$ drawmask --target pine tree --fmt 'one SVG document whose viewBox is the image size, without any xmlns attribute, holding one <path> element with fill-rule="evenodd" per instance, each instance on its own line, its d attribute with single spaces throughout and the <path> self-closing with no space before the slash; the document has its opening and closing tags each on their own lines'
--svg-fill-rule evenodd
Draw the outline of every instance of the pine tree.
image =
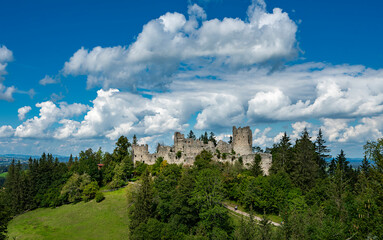
<svg viewBox="0 0 383 240">
<path fill-rule="evenodd" d="M 255 154 L 255 156 L 252 164 L 251 165 L 250 169 L 252 176 L 256 177 L 263 174 L 263 172 L 261 166 L 261 156 L 259 154 Z"/>
<path fill-rule="evenodd" d="M 137 138 L 135 134 L 134 133 L 133 139 L 133 143 L 131 144 L 136 145 L 137 145 Z"/>
<path fill-rule="evenodd" d="M 330 176 L 335 174 L 336 167 L 336 163 L 334 158 L 333 158 L 330 163 L 329 166 L 328 173 Z"/>
<path fill-rule="evenodd" d="M 130 225 L 130 229 L 133 230 L 137 228 L 141 224 L 147 222 L 149 218 L 153 216 L 155 207 L 154 201 L 154 197 L 153 186 L 152 180 L 148 170 L 146 169 L 142 176 L 141 181 L 136 193 L 134 195 L 132 200 L 134 204 L 129 213 L 131 217 Z"/>
<path fill-rule="evenodd" d="M 218 145 L 217 144 L 215 136 L 213 132 L 210 132 L 209 142 L 210 141 L 214 143 L 214 146 Z"/>
<path fill-rule="evenodd" d="M 73 164 L 73 158 L 72 154 L 71 154 L 68 161 L 68 162 L 67 164 L 69 171 L 72 166 Z"/>
<path fill-rule="evenodd" d="M 293 167 L 291 171 L 290 175 L 294 183 L 298 186 L 304 191 L 307 191 L 313 187 L 318 176 L 318 166 L 316 161 L 317 159 L 317 155 L 315 151 L 315 147 L 314 143 L 310 139 L 309 133 L 305 127 L 302 133 L 301 137 L 296 142 L 294 149 L 294 160 L 292 165 Z"/>
<path fill-rule="evenodd" d="M 196 140 L 196 137 L 193 131 L 191 129 L 187 137 L 188 138 L 190 138 Z"/>
<path fill-rule="evenodd" d="M 371 166 L 368 160 L 367 159 L 366 155 L 365 154 L 363 161 L 362 160 L 361 170 L 365 175 L 368 178 Z"/>
<path fill-rule="evenodd" d="M 270 170 L 272 173 L 276 173 L 280 171 L 283 171 L 290 172 L 292 167 L 291 165 L 292 157 L 293 157 L 292 153 L 292 149 L 290 141 L 290 139 L 285 132 L 280 141 L 278 144 L 275 144 L 271 151 L 272 155 L 272 165 Z"/>
<path fill-rule="evenodd" d="M 113 152 L 113 155 L 115 159 L 115 161 L 120 163 L 124 158 L 126 156 L 130 154 L 129 151 L 129 147 L 130 149 L 131 145 L 127 138 L 124 136 L 120 136 L 120 137 L 116 143 L 116 147 Z"/>
<path fill-rule="evenodd" d="M 327 168 L 326 158 L 330 157 L 330 155 L 328 154 L 330 151 L 325 144 L 326 142 L 323 138 L 322 130 L 320 128 L 315 143 L 315 150 L 317 154 L 317 164 L 319 168 L 319 173 L 322 178 L 324 178 L 326 175 L 326 166 Z"/>
</svg>

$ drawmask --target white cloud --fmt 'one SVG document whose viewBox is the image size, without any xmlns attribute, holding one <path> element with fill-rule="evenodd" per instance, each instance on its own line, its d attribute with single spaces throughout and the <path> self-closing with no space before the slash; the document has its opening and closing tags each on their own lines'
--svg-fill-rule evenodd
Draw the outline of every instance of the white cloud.
<svg viewBox="0 0 383 240">
<path fill-rule="evenodd" d="M 273 139 L 273 143 L 275 143 L 275 144 L 280 142 L 283 136 L 284 136 L 284 132 L 281 132 L 277 134 Z"/>
<path fill-rule="evenodd" d="M 23 120 L 25 119 L 25 115 L 32 109 L 30 106 L 25 106 L 23 107 L 18 109 L 18 116 L 19 120 Z"/>
<path fill-rule="evenodd" d="M 5 126 L 1 126 L 0 129 L 0 138 L 5 138 L 13 136 L 15 130 L 11 127 L 13 126 L 6 125 Z"/>
<path fill-rule="evenodd" d="M 272 13 L 268 13 L 262 5 L 252 5 L 248 11 L 248 22 L 237 18 L 231 18 L 204 20 L 206 15 L 202 8 L 195 4 L 188 7 L 189 19 L 179 13 L 168 13 L 146 24 L 134 43 L 127 47 L 120 46 L 103 48 L 99 47 L 89 50 L 81 48 L 66 62 L 63 70 L 64 74 L 81 75 L 87 75 L 87 87 L 103 86 L 104 88 L 115 87 L 145 88 L 164 87 L 171 81 L 170 77 L 176 73 L 182 63 L 190 68 L 201 66 L 207 66 L 211 68 L 225 66 L 231 69 L 241 69 L 260 64 L 279 62 L 295 56 L 297 51 L 295 34 L 297 30 L 296 24 L 280 9 L 274 9 Z"/>
<path fill-rule="evenodd" d="M 262 132 L 260 129 L 256 128 L 253 134 L 253 145 L 255 146 L 266 147 L 271 145 L 273 141 L 273 138 L 269 136 L 268 137 L 269 132 L 273 129 L 270 127 L 266 127 Z"/>
<path fill-rule="evenodd" d="M 17 127 L 15 132 L 15 136 L 26 138 L 24 137 L 37 138 L 50 137 L 48 132 L 45 131 L 53 124 L 57 122 L 62 119 L 75 116 L 80 114 L 87 110 L 87 106 L 80 104 L 75 103 L 69 105 L 63 102 L 62 102 L 58 108 L 54 103 L 50 101 L 39 103 L 35 105 L 40 109 L 39 117 L 35 116 L 35 117 L 27 120 L 22 124 Z"/>
<path fill-rule="evenodd" d="M 0 63 L 2 63 L 9 62 L 13 60 L 13 55 L 12 51 L 10 51 L 7 47 L 3 45 L 3 46 L 0 47 Z"/>
<path fill-rule="evenodd" d="M 0 100 L 13 101 L 13 93 L 17 90 L 14 86 L 8 87 L 6 87 L 3 83 L 4 77 L 2 76 L 7 74 L 6 70 L 7 64 L 7 63 L 13 60 L 13 53 L 5 46 L 1 46 L 0 49 Z"/>
<path fill-rule="evenodd" d="M 352 119 L 328 119 L 326 118 L 322 119 L 323 124 L 322 128 L 323 128 L 324 135 L 328 137 L 329 141 L 336 142 L 343 142 L 341 143 L 350 142 L 359 142 L 363 143 L 369 140 L 375 140 L 379 138 L 383 137 L 383 115 L 373 117 L 367 117 L 360 119 L 357 123 L 353 123 Z"/>
<path fill-rule="evenodd" d="M 291 140 L 295 141 L 295 140 L 300 138 L 301 134 L 305 128 L 309 131 L 312 126 L 312 124 L 305 121 L 300 121 L 302 122 L 296 122 L 292 124 L 291 125 L 293 129 L 292 133 L 290 137 Z M 311 137 L 313 137 L 312 135 Z"/>
<path fill-rule="evenodd" d="M 232 126 L 236 123 L 242 122 L 244 118 L 245 114 L 243 105 L 237 97 L 233 95 L 229 94 L 218 94 L 210 94 L 206 97 L 201 99 L 201 104 L 203 109 L 201 113 L 198 114 L 197 118 L 197 122 L 194 127 L 201 130 L 206 129 L 213 127 L 228 127 Z"/>
<path fill-rule="evenodd" d="M 44 78 L 39 81 L 39 84 L 44 86 L 50 84 L 55 84 L 60 82 L 60 79 L 57 77 L 53 78 L 47 75 Z"/>
</svg>

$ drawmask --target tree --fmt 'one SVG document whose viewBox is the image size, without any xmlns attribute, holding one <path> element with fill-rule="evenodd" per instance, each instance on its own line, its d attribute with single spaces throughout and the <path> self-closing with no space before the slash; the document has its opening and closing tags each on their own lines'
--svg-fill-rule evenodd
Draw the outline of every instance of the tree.
<svg viewBox="0 0 383 240">
<path fill-rule="evenodd" d="M 195 204 L 199 212 L 199 216 L 201 220 L 198 227 L 202 232 L 202 236 L 207 236 L 211 238 L 221 236 L 219 239 L 226 235 L 225 239 L 231 234 L 232 228 L 229 218 L 230 219 L 226 208 L 222 206 L 222 202 L 224 199 L 224 194 L 223 181 L 222 177 L 217 169 L 208 169 L 203 169 L 198 173 L 192 198 L 190 199 L 191 203 Z"/>
<path fill-rule="evenodd" d="M 131 145 L 128 140 L 125 136 L 120 136 L 117 142 L 116 143 L 116 147 L 113 152 L 113 156 L 116 162 L 121 162 L 125 157 L 126 156 L 130 154 L 129 149 L 131 146 Z"/>
<path fill-rule="evenodd" d="M 330 151 L 325 144 L 326 142 L 323 138 L 322 130 L 320 128 L 315 143 L 315 150 L 317 154 L 317 164 L 319 168 L 319 173 L 321 177 L 325 177 L 327 164 L 325 159 L 331 156 L 328 154 Z"/>
<path fill-rule="evenodd" d="M 91 178 L 88 174 L 84 173 L 83 175 L 79 175 L 78 173 L 74 173 L 68 180 L 63 187 L 61 191 L 61 196 L 66 202 L 73 203 L 81 201 L 82 199 L 83 192 L 86 186 L 91 183 Z"/>
<path fill-rule="evenodd" d="M 209 144 L 208 143 L 209 140 L 208 135 L 206 131 L 205 132 L 203 135 L 202 133 L 199 139 L 201 141 L 205 144 Z"/>
<path fill-rule="evenodd" d="M 3 190 L 2 192 L 0 189 L 0 240 L 4 240 L 8 238 L 6 238 L 7 230 L 7 225 L 8 223 L 11 219 L 11 213 L 7 205 L 6 201 L 6 197 Z"/>
<path fill-rule="evenodd" d="M 291 146 L 290 139 L 285 132 L 281 139 L 279 143 L 274 145 L 271 151 L 272 155 L 272 165 L 270 171 L 272 173 L 276 173 L 280 171 L 283 171 L 290 172 L 293 167 L 292 165 L 291 167 L 291 163 L 293 156 L 292 148 Z"/>
<path fill-rule="evenodd" d="M 362 162 L 361 169 L 361 170 L 366 176 L 367 178 L 369 175 L 369 174 L 371 166 L 368 160 L 367 159 L 366 155 L 365 155 Z"/>
<path fill-rule="evenodd" d="M 72 154 L 71 154 L 67 163 L 68 169 L 70 170 L 73 164 L 73 158 Z"/>
<path fill-rule="evenodd" d="M 137 145 L 137 138 L 135 134 L 134 133 L 133 139 L 133 143 L 131 144 L 136 145 Z"/>
<path fill-rule="evenodd" d="M 290 175 L 294 183 L 304 191 L 308 191 L 312 187 L 315 185 L 315 181 L 318 176 L 318 166 L 316 161 L 317 159 L 317 155 L 315 151 L 315 147 L 314 143 L 310 139 L 309 133 L 305 127 L 302 133 L 300 139 L 297 140 L 294 149 L 294 159 L 292 163 L 292 167 Z"/>
<path fill-rule="evenodd" d="M 190 138 L 196 140 L 196 137 L 193 131 L 191 129 L 189 133 L 187 136 L 187 138 Z"/>
<path fill-rule="evenodd" d="M 214 143 L 214 146 L 218 145 L 217 144 L 217 142 L 215 136 L 213 132 L 210 132 L 209 142 L 210 141 Z"/>
<path fill-rule="evenodd" d="M 328 173 L 331 177 L 331 175 L 335 174 L 336 167 L 336 163 L 334 158 L 333 158 L 330 163 L 329 166 L 328 171 Z"/>
<path fill-rule="evenodd" d="M 82 195 L 82 199 L 86 202 L 90 200 L 95 198 L 96 194 L 99 189 L 98 183 L 94 181 L 88 184 L 84 187 Z"/>
<path fill-rule="evenodd" d="M 252 176 L 256 177 L 260 175 L 263 175 L 263 171 L 261 167 L 261 162 L 262 158 L 261 157 L 259 154 L 255 154 L 255 156 L 252 164 L 251 165 L 250 169 Z"/>
<path fill-rule="evenodd" d="M 132 199 L 130 199 L 132 206 L 129 211 L 130 218 L 130 222 L 129 227 L 133 231 L 141 224 L 146 224 L 149 218 L 153 216 L 155 208 L 154 198 L 153 185 L 151 177 L 148 170 L 146 169 L 142 176 L 141 181 L 136 184 L 139 184 L 137 190 L 132 195 Z"/>
</svg>

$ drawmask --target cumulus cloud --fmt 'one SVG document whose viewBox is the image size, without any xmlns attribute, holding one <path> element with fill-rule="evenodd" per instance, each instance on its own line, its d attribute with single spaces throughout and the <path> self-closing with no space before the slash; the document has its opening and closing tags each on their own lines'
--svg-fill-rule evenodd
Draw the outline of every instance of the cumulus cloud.
<svg viewBox="0 0 383 240">
<path fill-rule="evenodd" d="M 57 77 L 53 78 L 47 75 L 44 78 L 39 81 L 39 84 L 44 86 L 50 84 L 55 84 L 60 82 L 60 79 Z"/>
<path fill-rule="evenodd" d="M 211 68 L 225 66 L 231 69 L 246 69 L 254 65 L 272 63 L 283 61 L 296 55 L 296 37 L 297 26 L 282 9 L 275 8 L 271 14 L 266 11 L 264 4 L 252 4 L 248 10 L 248 20 L 244 21 L 238 18 L 230 18 L 205 20 L 207 15 L 202 8 L 195 4 L 189 6 L 188 18 L 180 13 L 167 13 L 147 23 L 135 41 L 128 47 L 119 46 L 102 48 L 97 46 L 91 50 L 81 48 L 65 63 L 63 74 L 80 75 L 86 75 L 88 87 L 102 86 L 106 88 L 113 87 L 148 88 L 164 87 L 171 82 L 170 77 L 185 66 L 192 68 L 203 66 Z"/>
<path fill-rule="evenodd" d="M 4 138 L 11 137 L 14 133 L 15 130 L 11 127 L 13 126 L 7 125 L 3 126 L 1 126 L 0 129 L 0 138 Z"/>
<path fill-rule="evenodd" d="M 330 141 L 343 143 L 346 142 L 360 142 L 362 143 L 368 140 L 374 140 L 383 137 L 383 115 L 372 117 L 365 117 L 356 122 L 350 119 L 328 119 L 326 118 L 322 119 L 324 134 Z"/>
<path fill-rule="evenodd" d="M 273 140 L 273 138 L 269 136 L 268 135 L 272 129 L 271 127 L 266 127 L 262 132 L 261 130 L 257 128 L 253 133 L 253 145 L 263 147 L 269 146 L 272 144 Z"/>
<path fill-rule="evenodd" d="M 25 119 L 25 115 L 31 110 L 31 107 L 29 106 L 25 106 L 23 107 L 18 109 L 18 116 L 19 120 L 23 120 Z"/>
<path fill-rule="evenodd" d="M 40 110 L 39 117 L 36 116 L 32 118 L 27 120 L 22 124 L 16 127 L 15 136 L 19 137 L 23 137 L 38 138 L 50 137 L 50 134 L 46 130 L 53 124 L 57 122 L 62 119 L 75 116 L 80 114 L 86 111 L 87 106 L 78 103 L 68 105 L 68 104 L 63 102 L 58 106 L 50 101 L 35 104 Z"/>
<path fill-rule="evenodd" d="M 3 83 L 4 79 L 3 75 L 7 75 L 6 69 L 8 62 L 12 61 L 13 59 L 13 53 L 5 46 L 1 46 L 0 49 L 0 100 L 13 101 L 13 93 L 16 92 L 16 88 L 14 86 L 8 87 L 6 87 Z"/>
</svg>

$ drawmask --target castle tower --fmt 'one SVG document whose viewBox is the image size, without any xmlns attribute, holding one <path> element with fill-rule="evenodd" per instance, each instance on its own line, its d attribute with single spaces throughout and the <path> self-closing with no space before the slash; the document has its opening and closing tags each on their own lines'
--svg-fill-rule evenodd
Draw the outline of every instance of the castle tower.
<svg viewBox="0 0 383 240">
<path fill-rule="evenodd" d="M 183 149 L 184 143 L 185 141 L 184 134 L 182 134 L 179 132 L 175 132 L 174 137 L 174 148 L 175 152 L 180 151 L 184 150 Z"/>
<path fill-rule="evenodd" d="M 237 154 L 244 155 L 252 154 L 252 132 L 249 126 L 243 128 L 239 127 L 238 130 L 234 125 L 233 128 L 233 138 L 232 143 L 233 149 Z"/>
</svg>

